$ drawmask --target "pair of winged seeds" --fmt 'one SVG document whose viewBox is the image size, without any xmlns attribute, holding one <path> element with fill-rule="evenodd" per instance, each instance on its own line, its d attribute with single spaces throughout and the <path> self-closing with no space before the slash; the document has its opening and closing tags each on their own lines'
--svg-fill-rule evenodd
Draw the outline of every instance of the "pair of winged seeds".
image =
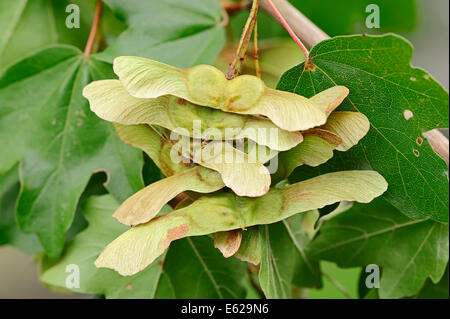
<svg viewBox="0 0 450 319">
<path fill-rule="evenodd" d="M 135 57 L 119 57 L 114 60 L 114 70 L 120 80 L 95 81 L 84 88 L 83 95 L 89 100 L 91 108 L 100 118 L 114 123 L 119 137 L 125 142 L 146 152 L 167 177 L 148 186 L 127 199 L 113 215 L 120 222 L 133 227 L 108 245 L 96 261 L 96 266 L 111 268 L 123 275 L 132 275 L 142 270 L 164 252 L 172 241 L 185 237 L 216 233 L 216 244 L 226 257 L 234 255 L 244 260 L 254 260 L 251 250 L 238 247 L 258 247 L 244 241 L 255 236 L 242 236 L 241 229 L 256 225 L 274 223 L 297 213 L 319 208 L 340 201 L 368 202 L 388 189 L 385 180 L 375 171 L 349 171 L 326 174 L 279 189 L 270 186 L 288 177 L 295 168 L 301 165 L 317 166 L 332 158 L 334 150 L 347 151 L 368 133 L 370 125 L 364 114 L 353 112 L 333 112 L 349 94 L 348 88 L 341 86 L 332 87 L 310 98 L 268 88 L 257 76 L 243 75 L 228 81 L 222 72 L 212 66 L 201 65 L 188 69 L 180 69 L 152 60 Z M 165 204 L 181 193 L 188 194 L 188 203 L 166 215 L 155 218 Z M 187 152 L 184 146 L 166 137 L 171 132 L 188 139 Z M 266 164 L 275 157 L 279 160 L 276 172 L 271 172 Z M 189 160 L 187 163 L 173 161 L 174 150 Z M 223 191 L 226 185 L 233 193 Z M 200 129 L 194 126 L 200 122 Z"/>
</svg>

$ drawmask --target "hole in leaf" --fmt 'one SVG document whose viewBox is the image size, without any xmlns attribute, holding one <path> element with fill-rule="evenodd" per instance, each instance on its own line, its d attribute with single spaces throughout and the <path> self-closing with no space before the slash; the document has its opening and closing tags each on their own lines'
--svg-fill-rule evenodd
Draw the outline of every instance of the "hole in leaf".
<svg viewBox="0 0 450 319">
<path fill-rule="evenodd" d="M 405 119 L 408 120 L 413 117 L 413 112 L 409 110 L 405 110 L 403 113 Z"/>
</svg>

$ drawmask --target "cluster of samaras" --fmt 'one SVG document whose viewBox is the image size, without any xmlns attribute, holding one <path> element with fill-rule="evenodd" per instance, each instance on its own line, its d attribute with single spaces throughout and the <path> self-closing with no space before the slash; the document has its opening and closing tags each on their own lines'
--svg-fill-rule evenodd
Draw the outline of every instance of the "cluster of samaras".
<svg viewBox="0 0 450 319">
<path fill-rule="evenodd" d="M 347 87 L 335 86 L 308 99 L 300 95 L 268 88 L 257 76 L 243 75 L 228 81 L 222 72 L 211 66 L 202 65 L 187 69 L 180 69 L 147 59 L 135 57 L 119 57 L 114 62 L 114 70 L 120 80 L 95 81 L 84 88 L 83 95 L 89 100 L 91 108 L 100 118 L 114 123 L 119 136 L 124 142 L 144 150 L 167 177 L 143 189 L 124 202 L 113 215 L 120 223 L 134 227 L 120 236 L 105 249 L 96 262 L 96 266 L 112 268 L 125 275 L 135 274 L 159 257 L 173 240 L 185 237 L 243 229 L 253 225 L 273 223 L 297 213 L 319 208 L 342 200 L 367 202 L 384 192 L 387 186 L 383 178 L 374 171 L 350 171 L 327 174 L 282 188 L 270 187 L 288 176 L 299 165 L 317 166 L 332 158 L 334 150 L 345 151 L 357 143 L 369 130 L 369 122 L 363 114 L 355 112 L 333 112 L 349 94 Z M 164 205 L 180 193 L 188 193 L 189 201 L 170 213 L 154 219 Z M 174 142 L 167 137 L 174 132 L 186 137 L 192 146 L 195 139 L 200 141 L 196 147 L 188 147 L 188 151 L 181 151 Z M 237 252 L 239 245 L 229 243 L 226 234 L 222 246 L 219 241 L 218 246 L 227 257 Z M 173 161 L 171 154 L 174 149 L 190 160 L 189 164 Z M 276 171 L 267 170 L 267 162 L 276 156 L 278 161 Z M 194 122 L 201 123 L 200 132 L 196 132 Z M 256 153 L 251 145 L 265 150 Z M 229 161 L 225 158 L 239 158 L 239 161 Z M 268 134 L 252 134 L 264 130 Z M 237 149 L 237 144 L 245 146 Z M 226 191 L 225 186 L 233 191 Z"/>
</svg>

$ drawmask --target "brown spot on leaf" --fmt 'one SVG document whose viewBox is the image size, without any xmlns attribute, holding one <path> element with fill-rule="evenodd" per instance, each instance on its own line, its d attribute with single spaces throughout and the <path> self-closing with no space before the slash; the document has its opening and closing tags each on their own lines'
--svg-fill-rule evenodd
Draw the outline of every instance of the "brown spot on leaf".
<svg viewBox="0 0 450 319">
<path fill-rule="evenodd" d="M 305 63 L 305 65 L 304 70 L 307 71 L 311 71 L 315 69 L 316 67 L 311 60 L 312 59 L 308 59 Z"/>
<path fill-rule="evenodd" d="M 126 290 L 131 290 L 133 288 L 131 284 L 127 284 L 125 287 Z"/>
<path fill-rule="evenodd" d="M 422 145 L 423 141 L 424 140 L 420 137 L 419 136 L 416 140 L 416 142 L 420 147 Z"/>
<path fill-rule="evenodd" d="M 177 103 L 180 105 L 186 105 L 187 104 L 186 100 L 185 100 L 182 98 L 178 98 Z"/>
<path fill-rule="evenodd" d="M 413 152 L 416 157 L 419 157 L 420 154 L 418 150 L 414 149 Z"/>
</svg>

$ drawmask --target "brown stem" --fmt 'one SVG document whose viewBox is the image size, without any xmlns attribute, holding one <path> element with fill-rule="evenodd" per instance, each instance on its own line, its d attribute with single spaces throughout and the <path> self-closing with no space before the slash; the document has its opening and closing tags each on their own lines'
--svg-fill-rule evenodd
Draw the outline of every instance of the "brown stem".
<svg viewBox="0 0 450 319">
<path fill-rule="evenodd" d="M 90 55 L 100 22 L 102 10 L 102 0 L 97 0 L 97 3 L 93 22 L 91 28 L 90 32 L 84 52 L 84 56 L 88 56 Z"/>
<path fill-rule="evenodd" d="M 255 21 L 254 30 L 253 40 L 254 44 L 254 52 L 253 56 L 255 64 L 255 70 L 257 77 L 261 79 L 261 73 L 259 60 L 258 41 L 258 25 L 257 21 Z"/>
<path fill-rule="evenodd" d="M 303 41 L 308 47 L 312 47 L 321 41 L 331 38 L 297 9 L 285 0 L 272 0 L 293 30 Z M 445 160 L 448 166 L 449 160 L 449 141 L 439 130 L 435 129 L 423 134 L 428 140 L 433 149 L 441 158 Z M 261 0 L 261 8 L 274 18 L 277 18 L 269 5 L 267 0 Z"/>
<path fill-rule="evenodd" d="M 239 74 L 241 65 L 243 60 L 244 60 L 250 38 L 256 22 L 259 5 L 259 0 L 253 0 L 252 9 L 251 7 L 250 13 L 243 30 L 237 49 L 231 62 L 227 74 L 227 79 L 232 79 Z"/>
</svg>

